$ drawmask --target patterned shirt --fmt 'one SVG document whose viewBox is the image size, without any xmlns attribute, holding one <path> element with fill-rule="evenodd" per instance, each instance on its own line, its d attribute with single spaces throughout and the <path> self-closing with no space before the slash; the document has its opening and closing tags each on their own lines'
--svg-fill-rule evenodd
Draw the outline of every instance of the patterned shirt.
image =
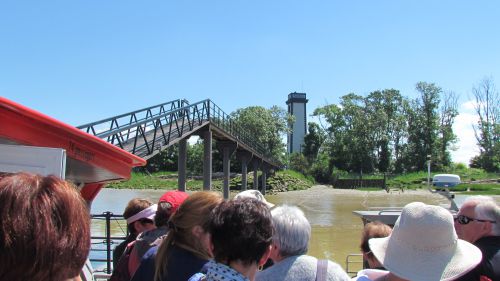
<svg viewBox="0 0 500 281">
<path fill-rule="evenodd" d="M 207 269 L 207 274 L 199 273 L 192 276 L 189 281 L 244 281 L 249 281 L 249 279 L 237 271 L 230 267 L 224 264 L 218 263 L 211 261 L 206 265 Z"/>
</svg>

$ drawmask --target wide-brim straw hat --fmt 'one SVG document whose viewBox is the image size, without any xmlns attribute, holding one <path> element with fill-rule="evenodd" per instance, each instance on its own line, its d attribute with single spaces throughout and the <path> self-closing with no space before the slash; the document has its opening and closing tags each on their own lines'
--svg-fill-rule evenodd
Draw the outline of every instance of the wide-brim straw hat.
<svg viewBox="0 0 500 281">
<path fill-rule="evenodd" d="M 453 280 L 463 275 L 474 268 L 481 261 L 482 255 L 480 250 L 472 244 L 458 238 L 454 228 L 453 216 L 449 211 L 439 206 L 427 205 L 420 202 L 414 202 L 405 206 L 395 225 L 391 235 L 384 238 L 373 238 L 369 240 L 369 245 L 376 258 L 391 272 L 401 278 L 414 281 Z"/>
</svg>

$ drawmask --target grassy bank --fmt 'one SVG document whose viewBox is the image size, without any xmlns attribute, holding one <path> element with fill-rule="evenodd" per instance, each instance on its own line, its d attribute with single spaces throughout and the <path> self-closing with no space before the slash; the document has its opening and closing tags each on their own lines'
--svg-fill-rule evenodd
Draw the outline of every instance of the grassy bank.
<svg viewBox="0 0 500 281">
<path fill-rule="evenodd" d="M 176 172 L 159 172 L 151 174 L 139 173 L 132 173 L 130 180 L 126 181 L 113 183 L 105 186 L 109 188 L 126 189 L 177 189 L 177 176 Z M 309 188 L 315 183 L 310 179 L 308 179 L 303 175 L 294 171 L 288 171 L 279 171 L 267 178 L 267 190 L 270 192 L 280 192 L 294 190 L 300 190 Z M 186 182 L 187 190 L 201 190 L 203 186 L 203 181 L 189 176 Z M 242 178 L 240 174 L 230 179 L 230 190 L 240 190 Z M 223 183 L 222 179 L 216 179 L 218 178 L 212 180 L 212 189 L 217 190 L 222 190 Z M 249 173 L 247 176 L 247 183 L 248 188 L 253 188 L 253 173 Z M 259 181 L 262 174 L 258 173 Z"/>
<path fill-rule="evenodd" d="M 500 174 L 487 173 L 479 169 L 462 169 L 448 172 L 439 172 L 431 173 L 431 181 L 434 174 L 449 173 L 456 174 L 460 176 L 462 183 L 459 185 L 453 188 L 453 191 L 471 194 L 479 194 L 500 195 Z M 427 188 L 427 172 L 414 172 L 416 173 L 411 173 L 388 178 L 387 184 L 388 188 L 395 189 L 412 189 Z"/>
<path fill-rule="evenodd" d="M 500 195 L 500 174 L 487 173 L 478 169 L 464 169 L 459 171 L 447 172 L 457 174 L 461 177 L 462 183 L 453 189 L 453 191 L 471 194 L 479 194 Z M 106 187 L 114 188 L 139 189 L 177 189 L 177 176 L 176 172 L 160 172 L 152 174 L 132 173 L 131 180 L 110 184 Z M 307 189 L 314 185 L 314 181 L 300 173 L 290 170 L 279 171 L 267 178 L 267 191 L 270 193 Z M 423 189 L 427 188 L 427 172 L 416 172 L 390 177 L 387 178 L 387 186 L 391 189 Z M 203 186 L 203 180 L 188 177 L 186 184 L 188 190 L 201 190 Z M 230 178 L 230 190 L 239 190 L 241 187 L 241 174 Z M 217 190 L 222 190 L 223 183 L 222 179 L 212 179 L 212 189 Z M 248 173 L 247 178 L 248 188 L 253 188 L 253 173 Z M 381 190 L 379 189 L 363 188 L 362 190 Z M 433 175 L 442 173 L 442 172 L 431 173 L 431 179 Z M 258 176 L 260 181 L 261 174 L 259 171 Z"/>
</svg>

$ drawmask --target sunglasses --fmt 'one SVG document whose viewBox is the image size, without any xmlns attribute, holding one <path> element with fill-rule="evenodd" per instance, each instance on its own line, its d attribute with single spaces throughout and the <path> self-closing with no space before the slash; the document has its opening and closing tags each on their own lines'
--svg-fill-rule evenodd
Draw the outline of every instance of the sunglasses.
<svg viewBox="0 0 500 281">
<path fill-rule="evenodd" d="M 453 219 L 458 222 L 458 223 L 463 225 L 467 224 L 472 221 L 486 222 L 495 223 L 496 223 L 496 221 L 486 220 L 477 219 L 468 217 L 463 215 L 459 215 Z"/>
</svg>

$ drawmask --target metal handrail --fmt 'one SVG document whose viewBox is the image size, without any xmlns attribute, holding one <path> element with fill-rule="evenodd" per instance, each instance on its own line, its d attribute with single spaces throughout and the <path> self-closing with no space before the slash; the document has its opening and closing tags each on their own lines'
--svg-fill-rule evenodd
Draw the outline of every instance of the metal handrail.
<svg viewBox="0 0 500 281">
<path fill-rule="evenodd" d="M 113 260 L 112 252 L 113 254 L 114 246 L 112 249 L 112 245 L 115 244 L 115 240 L 125 240 L 126 236 L 111 236 L 111 221 L 119 221 L 123 220 L 123 215 L 116 215 L 111 212 L 105 212 L 101 214 L 91 214 L 91 220 L 105 220 L 105 227 L 104 236 L 91 236 L 92 241 L 97 240 L 103 240 L 100 242 L 92 243 L 91 248 L 91 252 L 106 252 L 106 259 L 98 258 L 90 258 L 90 262 L 106 262 L 106 267 L 102 270 L 93 272 L 101 272 L 105 274 L 111 274 L 113 268 L 112 264 Z M 97 249 L 93 246 L 99 244 L 105 244 L 105 249 Z"/>
<path fill-rule="evenodd" d="M 346 257 L 346 273 L 351 274 L 355 274 L 359 271 L 357 269 L 353 270 L 351 269 L 351 265 L 356 264 L 362 264 L 364 263 L 362 254 L 348 254 Z M 364 266 L 361 266 L 361 270 L 363 267 Z M 352 259 L 355 258 L 355 260 Z M 358 259 L 361 258 L 361 260 Z"/>
<path fill-rule="evenodd" d="M 392 213 L 397 214 L 401 213 L 402 209 L 399 210 L 395 209 L 390 209 L 386 210 L 381 210 L 378 212 L 378 216 L 379 215 L 387 213 Z"/>
<path fill-rule="evenodd" d="M 267 150 L 259 143 L 244 129 L 233 121 L 231 116 L 227 114 L 214 103 L 209 103 L 213 106 L 210 107 L 211 110 L 210 119 L 217 127 L 226 131 L 237 138 L 239 140 L 253 148 L 257 152 L 263 156 L 271 158 L 274 161 L 280 163 L 275 158 L 274 160 Z"/>
<path fill-rule="evenodd" d="M 186 106 L 155 114 L 149 114 L 147 118 L 136 119 L 135 122 L 119 126 L 112 128 L 108 131 L 102 132 L 95 135 L 100 138 L 105 138 L 121 132 L 143 126 L 154 121 L 163 119 L 168 120 L 166 117 L 173 117 L 177 115 L 182 116 L 183 113 L 186 113 L 191 107 L 195 107 L 200 104 L 204 102 L 199 102 L 192 105 Z"/>
<path fill-rule="evenodd" d="M 218 128 L 226 132 L 236 139 L 250 148 L 261 157 L 266 158 L 272 165 L 280 166 L 280 162 L 276 159 L 246 130 L 234 122 L 231 116 L 227 114 L 209 99 L 204 100 L 190 105 L 186 99 L 179 99 L 165 103 L 94 122 L 76 127 L 141 157 L 149 158 L 190 132 L 197 126 L 201 126 L 205 122 L 209 122 Z M 102 130 L 98 130 L 102 127 L 106 128 Z"/>
<path fill-rule="evenodd" d="M 90 123 L 78 126 L 77 128 L 87 132 L 94 135 L 98 135 L 95 128 L 98 125 L 102 126 L 109 122 L 111 122 L 108 130 L 113 129 L 115 125 L 118 126 L 118 120 L 124 117 L 129 117 L 129 123 L 132 123 L 134 120 L 137 121 L 137 116 L 141 116 L 144 114 L 147 116 L 152 114 L 156 109 L 159 113 L 169 111 L 176 108 L 182 107 L 190 103 L 186 100 L 182 99 L 175 100 L 156 105 L 126 113 L 112 117 L 104 119 Z M 167 110 L 164 109 L 168 106 L 171 108 Z"/>
<path fill-rule="evenodd" d="M 187 100 L 183 99 L 178 99 L 176 100 L 175 100 L 156 105 L 137 110 L 127 113 L 104 119 L 90 123 L 82 125 L 76 128 L 82 129 L 93 126 L 93 125 L 98 124 L 104 123 L 110 121 L 131 115 L 139 114 L 140 113 L 144 111 L 148 112 L 158 107 L 161 108 L 167 105 L 171 105 L 171 110 L 174 105 L 175 108 L 175 104 L 179 104 L 178 105 L 177 107 L 181 107 L 189 103 Z"/>
</svg>

